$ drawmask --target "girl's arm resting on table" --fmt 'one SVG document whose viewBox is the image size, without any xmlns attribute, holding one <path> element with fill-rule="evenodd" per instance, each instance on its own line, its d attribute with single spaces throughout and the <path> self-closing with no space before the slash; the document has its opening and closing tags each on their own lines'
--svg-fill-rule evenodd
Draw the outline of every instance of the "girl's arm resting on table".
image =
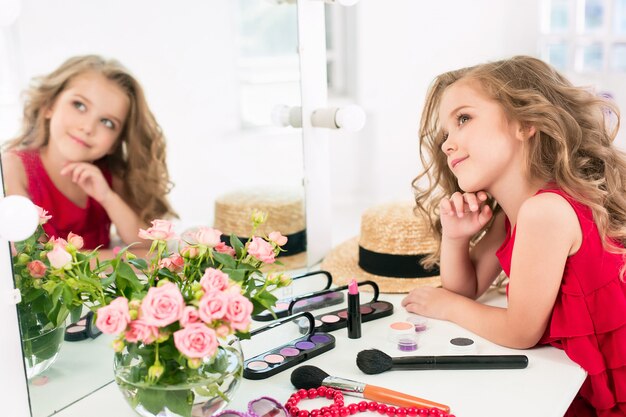
<svg viewBox="0 0 626 417">
<path fill-rule="evenodd" d="M 534 346 L 539 341 L 545 330 L 559 290 L 567 257 L 579 249 L 583 237 L 576 214 L 567 201 L 556 194 L 546 193 L 530 198 L 521 206 L 518 216 L 515 244 L 512 259 L 507 309 L 487 306 L 454 294 L 450 294 L 447 308 L 442 312 L 443 318 L 452 321 L 482 337 L 498 344 L 514 348 L 528 348 Z"/>
<path fill-rule="evenodd" d="M 469 239 L 455 240 L 442 238 L 442 242 L 440 266 L 442 286 L 448 290 L 472 299 L 480 297 L 490 286 L 501 270 L 500 265 L 495 253 L 504 240 L 505 234 L 504 220 L 506 216 L 501 212 L 496 215 L 492 225 L 483 238 L 469 251 Z"/>
</svg>

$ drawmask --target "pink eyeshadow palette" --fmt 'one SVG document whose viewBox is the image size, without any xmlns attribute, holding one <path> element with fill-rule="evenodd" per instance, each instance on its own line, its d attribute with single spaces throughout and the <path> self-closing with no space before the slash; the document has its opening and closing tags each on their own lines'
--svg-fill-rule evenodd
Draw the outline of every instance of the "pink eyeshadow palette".
<svg viewBox="0 0 626 417">
<path fill-rule="evenodd" d="M 361 319 L 362 322 L 367 322 L 391 315 L 393 312 L 393 304 L 385 301 L 378 300 L 379 288 L 377 284 L 373 281 L 366 280 L 358 282 L 358 286 L 371 286 L 373 290 L 373 297 L 371 301 L 360 305 Z M 314 317 L 314 327 L 316 332 L 328 332 L 347 327 L 347 307 L 330 312 L 325 312 Z M 299 320 L 294 322 L 299 326 L 299 330 L 302 335 L 308 332 L 307 328 L 308 324 L 306 320 Z M 342 293 L 349 287 L 345 285 L 324 291 L 328 294 L 333 293 Z M 289 311 L 294 312 L 294 305 L 298 305 L 306 300 L 308 296 L 304 296 L 296 299 L 291 303 Z"/>
<path fill-rule="evenodd" d="M 276 302 L 272 312 L 267 310 L 253 316 L 252 319 L 256 321 L 269 321 L 289 316 L 289 309 L 292 302 L 297 299 L 303 299 L 296 307 L 298 311 L 309 311 L 339 304 L 344 301 L 344 294 L 340 293 L 327 291 L 330 287 L 332 283 L 332 277 L 328 271 L 316 271 L 293 278 L 293 281 L 318 275 L 324 275 L 326 278 L 326 285 L 322 290 L 285 298 L 281 299 Z"/>
<path fill-rule="evenodd" d="M 255 330 L 251 332 L 251 337 L 282 324 L 295 320 L 309 323 L 307 334 L 301 337 L 295 339 L 285 344 L 249 358 L 244 361 L 244 369 L 243 374 L 244 378 L 254 380 L 264 379 L 290 368 L 309 359 L 317 356 L 335 347 L 335 338 L 331 335 L 326 333 L 314 331 L 315 320 L 309 312 L 303 312 L 272 323 L 272 324 Z"/>
</svg>

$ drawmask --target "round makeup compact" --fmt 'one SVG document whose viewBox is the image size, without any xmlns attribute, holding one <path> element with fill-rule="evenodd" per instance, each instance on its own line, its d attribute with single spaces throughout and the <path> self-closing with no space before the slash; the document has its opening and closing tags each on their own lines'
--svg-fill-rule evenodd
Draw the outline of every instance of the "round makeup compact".
<svg viewBox="0 0 626 417">
<path fill-rule="evenodd" d="M 448 350 L 451 352 L 468 354 L 476 352 L 476 343 L 472 339 L 464 337 L 458 337 L 450 340 L 448 346 Z"/>
<path fill-rule="evenodd" d="M 417 333 L 427 330 L 427 322 L 428 322 L 426 318 L 420 316 L 416 316 L 412 315 L 412 316 L 407 317 L 406 321 L 413 324 L 414 326 L 414 331 Z"/>
</svg>

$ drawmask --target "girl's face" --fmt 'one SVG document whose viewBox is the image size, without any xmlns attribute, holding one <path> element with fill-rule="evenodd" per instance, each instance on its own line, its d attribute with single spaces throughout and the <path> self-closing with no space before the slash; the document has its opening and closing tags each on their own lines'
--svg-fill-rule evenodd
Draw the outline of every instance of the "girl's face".
<svg viewBox="0 0 626 417">
<path fill-rule="evenodd" d="M 439 117 L 444 139 L 440 149 L 446 154 L 448 166 L 457 179 L 462 190 L 466 192 L 476 192 L 481 190 L 492 192 L 497 183 L 511 179 L 512 176 L 521 175 L 522 163 L 522 138 L 521 125 L 517 122 L 509 121 L 499 103 L 487 96 L 477 82 L 468 80 L 459 80 L 448 87 L 443 93 L 439 110 Z"/>
<path fill-rule="evenodd" d="M 63 91 L 58 95 L 51 108 L 46 111 L 45 117 L 49 119 L 49 135 L 48 145 L 57 155 L 69 162 L 93 162 L 113 151 L 126 120 L 130 104 L 129 99 L 125 93 L 118 85 L 96 72 L 87 72 L 72 79 Z"/>
</svg>

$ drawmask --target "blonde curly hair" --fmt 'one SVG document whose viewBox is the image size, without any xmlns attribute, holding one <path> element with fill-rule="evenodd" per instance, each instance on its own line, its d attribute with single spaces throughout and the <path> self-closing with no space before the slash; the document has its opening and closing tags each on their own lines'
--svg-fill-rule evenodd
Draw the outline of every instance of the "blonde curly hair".
<svg viewBox="0 0 626 417">
<path fill-rule="evenodd" d="M 447 166 L 446 155 L 440 150 L 444 140 L 438 113 L 442 96 L 447 87 L 461 79 L 477 81 L 487 95 L 500 104 L 508 117 L 524 125 L 536 127 L 536 133 L 525 145 L 525 171 L 529 178 L 553 183 L 577 200 L 591 209 L 605 247 L 612 252 L 625 254 L 626 232 L 626 154 L 615 147 L 613 143 L 619 128 L 620 117 L 618 108 L 607 99 L 594 94 L 591 90 L 574 86 L 551 66 L 536 58 L 525 56 L 516 56 L 509 59 L 479 65 L 445 73 L 437 77 L 429 88 L 421 119 L 419 135 L 420 154 L 423 170 L 412 182 L 417 205 L 416 210 L 429 215 L 431 219 L 431 228 L 439 243 L 437 251 L 424 260 L 425 266 L 437 264 L 440 256 L 441 230 L 438 208 L 441 199 L 461 190 L 454 176 Z M 474 243 L 481 238 L 491 225 L 491 221 L 471 239 Z M 488 202 L 496 212 L 501 210 L 491 198 Z M 621 272 L 623 278 L 624 266 Z"/>
<path fill-rule="evenodd" d="M 177 216 L 165 197 L 172 188 L 166 164 L 165 139 L 160 127 L 148 106 L 143 89 L 137 80 L 116 60 L 108 60 L 96 55 L 71 57 L 50 74 L 35 78 L 26 92 L 21 133 L 6 144 L 5 149 L 37 149 L 47 144 L 49 135 L 49 122 L 45 115 L 47 109 L 51 107 L 59 95 L 75 77 L 88 72 L 95 72 L 102 75 L 119 86 L 126 94 L 130 103 L 129 112 L 114 151 L 102 158 L 101 162 L 110 169 L 112 174 L 123 181 L 122 197 L 139 216 L 142 221 L 147 223 L 156 218 Z"/>
</svg>

